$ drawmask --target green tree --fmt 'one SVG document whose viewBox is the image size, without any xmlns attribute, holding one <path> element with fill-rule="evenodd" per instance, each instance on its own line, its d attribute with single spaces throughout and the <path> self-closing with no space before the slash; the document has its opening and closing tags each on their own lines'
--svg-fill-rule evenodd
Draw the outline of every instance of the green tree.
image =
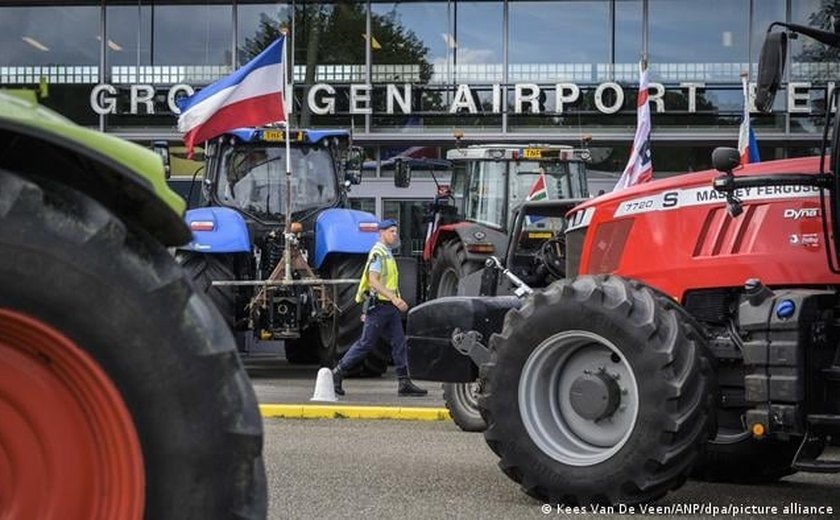
<svg viewBox="0 0 840 520">
<path fill-rule="evenodd" d="M 840 49 L 822 44 L 804 36 L 802 50 L 798 57 L 799 61 L 808 62 L 836 62 L 840 61 Z M 834 31 L 833 20 L 840 22 L 840 4 L 834 0 L 821 0 L 819 8 L 808 16 L 808 25 L 817 28 L 828 31 Z"/>
<path fill-rule="evenodd" d="M 295 7 L 292 29 L 295 45 L 294 64 L 304 64 L 306 69 L 301 96 L 304 101 L 310 86 L 316 83 L 317 66 L 336 64 L 365 64 L 366 14 L 364 4 L 346 1 L 330 4 L 303 3 Z M 426 57 L 429 50 L 414 32 L 402 26 L 398 16 L 393 12 L 386 15 L 372 14 L 372 30 L 375 41 L 373 51 L 375 64 L 419 64 L 419 84 L 426 84 L 432 77 L 433 68 Z M 265 13 L 260 16 L 259 28 L 253 36 L 246 38 L 240 52 L 240 59 L 244 62 L 254 57 L 279 36 L 281 27 L 290 25 L 290 20 L 282 20 Z M 296 108 L 300 126 L 309 126 L 311 117 L 307 103 L 302 102 Z M 374 105 L 375 110 L 383 108 Z M 384 99 L 376 103 L 384 104 Z"/>
</svg>

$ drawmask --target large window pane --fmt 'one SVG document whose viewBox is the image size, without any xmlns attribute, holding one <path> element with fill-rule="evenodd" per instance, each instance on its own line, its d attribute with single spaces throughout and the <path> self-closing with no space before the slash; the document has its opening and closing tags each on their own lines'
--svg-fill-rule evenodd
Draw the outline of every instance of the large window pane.
<svg viewBox="0 0 840 520">
<path fill-rule="evenodd" d="M 796 87 L 798 92 L 808 91 L 807 84 L 811 86 L 807 97 L 809 110 L 798 110 L 786 104 L 791 112 L 790 117 L 790 130 L 794 133 L 812 133 L 821 131 L 826 103 L 826 82 L 835 81 L 840 73 L 840 53 L 838 49 L 829 47 L 806 36 L 800 36 L 797 40 L 790 40 L 790 58 L 791 66 L 788 75 L 788 81 L 799 83 Z M 835 2 L 808 0 L 792 0 L 791 5 L 791 23 L 814 27 L 828 31 L 833 31 L 832 18 L 840 18 L 840 6 Z M 781 92 L 779 97 L 788 98 L 786 90 Z"/>
<path fill-rule="evenodd" d="M 416 2 L 406 3 L 394 2 L 380 3 L 371 3 L 371 14 L 373 30 L 373 39 L 371 43 L 373 69 L 371 82 L 393 82 L 396 75 L 400 80 L 418 83 L 442 83 L 451 82 L 450 69 L 457 43 L 451 29 L 449 8 L 446 2 Z"/>
<path fill-rule="evenodd" d="M 152 43 L 152 9 L 148 2 L 139 2 L 135 5 L 108 6 L 106 10 L 107 30 L 106 61 L 108 73 L 112 75 L 117 71 L 112 70 L 112 66 L 134 65 L 132 66 L 148 65 L 152 63 L 151 55 Z M 136 75 L 138 70 L 129 68 L 126 73 Z"/>
<path fill-rule="evenodd" d="M 153 16 L 153 64 L 158 65 L 180 65 L 223 66 L 229 71 L 233 62 L 232 51 L 233 28 L 232 23 L 232 7 L 228 5 L 194 5 L 163 5 L 157 1 L 152 4 Z"/>
<path fill-rule="evenodd" d="M 81 124 L 93 125 L 99 120 L 83 100 L 87 99 L 89 91 L 99 80 L 99 40 L 100 9 L 95 6 L 44 6 L 40 7 L 0 7 L 0 87 L 35 88 L 41 86 L 41 102 Z"/>
<path fill-rule="evenodd" d="M 520 82 L 531 82 L 540 83 L 561 81 L 584 82 L 595 82 L 597 65 L 609 63 L 611 35 L 609 23 L 609 2 L 605 0 L 577 0 L 573 1 L 534 2 L 511 2 L 509 8 L 510 27 L 509 32 L 509 81 L 513 83 Z"/>
<path fill-rule="evenodd" d="M 84 65 L 97 64 L 99 59 L 99 7 L 93 6 L 48 7 L 0 7 L 0 61 L 4 66 L 13 65 L 31 66 L 36 65 Z"/>
<path fill-rule="evenodd" d="M 281 29 L 291 27 L 291 19 L 292 11 L 290 5 L 272 3 L 271 4 L 241 5 L 237 7 L 238 38 L 237 45 L 237 67 L 241 66 L 264 50 L 267 46 L 281 36 Z"/>
<path fill-rule="evenodd" d="M 454 82 L 459 83 L 498 83 L 502 82 L 503 46 L 503 22 L 502 2 L 458 2 L 455 11 L 456 28 L 454 44 Z"/>
<path fill-rule="evenodd" d="M 740 81 L 740 74 L 748 68 L 748 58 L 749 0 L 709 0 L 702 2 L 691 0 L 649 0 L 649 47 L 651 67 L 651 81 L 673 82 L 678 81 Z"/>
<path fill-rule="evenodd" d="M 112 131 L 142 128 L 173 127 L 177 118 L 170 109 L 167 94 L 170 87 L 179 84 L 187 84 L 195 88 L 203 87 L 232 72 L 233 11 L 231 5 L 218 5 L 213 2 L 196 2 L 185 5 L 147 0 L 110 5 L 106 9 L 107 40 L 106 45 L 106 81 L 116 88 L 116 110 L 106 115 L 106 127 Z M 151 102 L 151 111 L 143 101 L 132 103 L 132 85 L 152 87 L 155 95 Z M 135 92 L 135 98 L 145 98 L 146 91 Z M 177 147 L 172 150 L 177 156 L 183 151 Z"/>
<path fill-rule="evenodd" d="M 616 9 L 615 16 L 615 77 L 604 74 L 610 70 L 606 67 L 603 72 L 599 70 L 599 81 L 614 79 L 621 81 L 638 81 L 638 63 L 641 57 L 643 37 L 642 24 L 642 0 L 618 0 L 615 5 Z"/>
<path fill-rule="evenodd" d="M 750 46 L 751 46 L 750 54 L 752 66 L 751 75 L 752 80 L 755 80 L 760 52 L 765 36 L 767 29 L 772 22 L 785 22 L 785 0 L 753 0 L 751 36 Z"/>
<path fill-rule="evenodd" d="M 792 40 L 790 45 L 791 69 L 789 76 L 791 81 L 825 82 L 827 80 L 834 80 L 840 73 L 840 51 L 836 48 L 832 48 L 818 42 L 806 36 L 800 36 L 797 40 Z M 817 0 L 792 0 L 792 23 L 814 27 L 829 31 L 833 31 L 831 24 L 832 18 L 840 19 L 840 5 L 836 2 L 829 2 Z"/>
<path fill-rule="evenodd" d="M 372 62 L 371 81 L 374 86 L 374 115 L 372 119 L 374 131 L 423 132 L 425 127 L 442 124 L 440 117 L 424 117 L 427 112 L 445 112 L 449 101 L 447 89 L 437 86 L 455 81 L 453 65 L 458 46 L 456 36 L 452 28 L 454 7 L 447 6 L 447 2 L 371 3 L 371 21 L 373 37 L 370 41 Z M 403 109 L 392 102 L 392 114 L 388 114 L 386 100 L 387 92 L 385 84 L 393 84 L 399 88 L 402 95 L 405 85 L 410 85 L 410 100 L 405 100 L 411 114 L 404 114 Z"/>
<path fill-rule="evenodd" d="M 352 2 L 332 3 L 303 3 L 296 5 L 293 25 L 294 35 L 294 54 L 296 94 L 298 100 L 306 100 L 311 87 L 318 83 L 329 83 L 336 92 L 323 92 L 317 96 L 319 106 L 327 107 L 331 102 L 334 106 L 325 114 L 313 113 L 305 101 L 295 107 L 301 126 L 350 126 L 350 83 L 365 83 L 365 45 L 366 9 L 364 3 Z M 362 115 L 353 118 L 353 124 L 363 126 L 365 122 Z M 355 106 L 364 106 L 361 101 Z"/>
</svg>

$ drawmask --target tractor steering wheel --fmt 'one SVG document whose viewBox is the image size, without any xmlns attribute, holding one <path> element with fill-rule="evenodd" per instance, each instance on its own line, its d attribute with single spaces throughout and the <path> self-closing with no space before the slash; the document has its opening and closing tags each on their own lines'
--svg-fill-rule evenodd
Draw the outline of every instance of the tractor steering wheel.
<svg viewBox="0 0 840 520">
<path fill-rule="evenodd" d="M 546 240 L 541 246 L 537 256 L 540 262 L 544 265 L 547 272 L 551 275 L 559 279 L 565 277 L 565 257 L 566 253 L 565 248 L 565 237 L 561 236 Z"/>
</svg>

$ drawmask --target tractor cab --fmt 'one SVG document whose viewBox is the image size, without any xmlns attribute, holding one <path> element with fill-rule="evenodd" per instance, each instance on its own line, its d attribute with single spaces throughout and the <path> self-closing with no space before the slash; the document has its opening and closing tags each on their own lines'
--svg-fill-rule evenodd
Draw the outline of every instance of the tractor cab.
<svg viewBox="0 0 840 520">
<path fill-rule="evenodd" d="M 296 216 L 339 205 L 345 193 L 345 183 L 357 184 L 360 178 L 356 169 L 359 162 L 352 159 L 358 154 L 349 147 L 349 133 L 345 131 L 291 131 L 288 163 L 284 130 L 259 128 L 237 130 L 218 139 L 211 147 L 205 185 L 209 200 L 215 205 L 234 209 L 255 221 L 268 224 L 282 222 L 287 211 Z M 292 171 L 291 179 L 285 178 L 288 167 Z M 286 193 L 290 183 L 291 193 Z M 286 207 L 291 202 L 291 208 Z"/>
<path fill-rule="evenodd" d="M 524 146 L 498 145 L 483 145 L 451 150 L 447 155 L 453 166 L 451 185 L 452 199 L 459 215 L 465 220 L 482 224 L 501 230 L 508 228 L 516 207 L 527 201 L 551 200 L 586 197 L 588 193 L 586 179 L 585 152 L 561 145 L 532 145 Z M 525 227 L 559 231 L 562 224 L 556 219 L 547 218 L 530 220 Z"/>
</svg>

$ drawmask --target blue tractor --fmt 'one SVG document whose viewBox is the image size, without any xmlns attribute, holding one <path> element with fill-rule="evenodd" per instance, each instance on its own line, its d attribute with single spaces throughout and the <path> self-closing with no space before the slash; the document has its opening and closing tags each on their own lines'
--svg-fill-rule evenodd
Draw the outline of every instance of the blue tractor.
<svg viewBox="0 0 840 520">
<path fill-rule="evenodd" d="M 291 130 L 289 137 L 290 173 L 287 169 L 286 130 L 274 128 L 248 128 L 229 132 L 206 144 L 202 190 L 207 206 L 187 211 L 186 219 L 194 238 L 176 257 L 219 309 L 236 336 L 243 355 L 276 352 L 279 345 L 284 345 L 287 359 L 293 363 L 317 362 L 330 367 L 361 333 L 360 306 L 354 302 L 356 286 L 368 252 L 378 237 L 376 215 L 346 208 L 349 186 L 361 182 L 362 150 L 351 146 L 347 130 Z M 382 373 L 387 367 L 387 350 L 383 348 L 369 356 L 364 369 L 369 373 Z M 410 272 L 417 265 L 403 264 L 408 280 L 417 280 Z"/>
</svg>

